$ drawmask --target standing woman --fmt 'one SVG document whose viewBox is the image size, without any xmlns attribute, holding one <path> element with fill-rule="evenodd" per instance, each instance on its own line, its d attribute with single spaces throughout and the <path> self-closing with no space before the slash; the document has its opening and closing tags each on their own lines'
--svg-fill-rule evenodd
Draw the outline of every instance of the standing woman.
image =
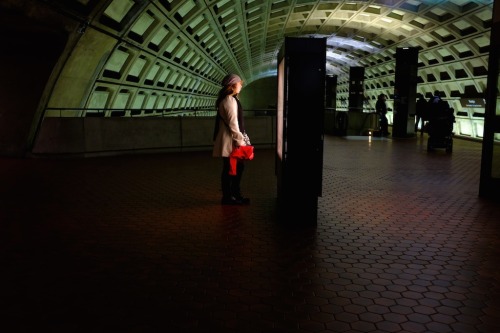
<svg viewBox="0 0 500 333">
<path fill-rule="evenodd" d="M 244 168 L 244 160 L 237 160 L 236 171 L 236 175 L 230 175 L 230 155 L 234 147 L 244 146 L 247 145 L 243 115 L 243 110 L 238 97 L 244 83 L 239 76 L 235 74 L 228 74 L 223 79 L 221 83 L 222 87 L 218 95 L 216 102 L 217 113 L 214 134 L 214 138 L 213 157 L 222 157 L 223 167 L 222 165 L 221 180 L 222 194 L 221 205 L 236 205 L 249 204 L 250 200 L 242 196 L 240 189 L 240 184 Z"/>
</svg>

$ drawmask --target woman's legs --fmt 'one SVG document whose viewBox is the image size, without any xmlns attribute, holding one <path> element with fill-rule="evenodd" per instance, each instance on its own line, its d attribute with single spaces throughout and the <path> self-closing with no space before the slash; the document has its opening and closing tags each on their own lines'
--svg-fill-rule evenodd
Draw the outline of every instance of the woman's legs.
<svg viewBox="0 0 500 333">
<path fill-rule="evenodd" d="M 222 204 L 249 204 L 249 199 L 242 196 L 240 186 L 242 176 L 244 169 L 244 162 L 240 160 L 237 161 L 236 174 L 235 176 L 229 175 L 230 165 L 229 157 L 223 157 L 223 166 L 221 176 L 221 186 L 223 195 L 222 200 Z"/>
<path fill-rule="evenodd" d="M 221 185 L 223 197 L 223 201 L 225 199 L 229 199 L 232 197 L 231 188 L 231 180 L 232 176 L 229 175 L 230 165 L 229 157 L 223 157 L 222 159 L 223 165 L 221 175 Z"/>
<path fill-rule="evenodd" d="M 235 176 L 232 176 L 231 185 L 231 190 L 232 196 L 241 201 L 246 201 L 249 199 L 244 198 L 241 193 L 241 190 L 240 185 L 243 173 L 245 166 L 244 161 L 238 159 L 237 164 L 237 168 L 236 170 L 237 172 Z"/>
</svg>

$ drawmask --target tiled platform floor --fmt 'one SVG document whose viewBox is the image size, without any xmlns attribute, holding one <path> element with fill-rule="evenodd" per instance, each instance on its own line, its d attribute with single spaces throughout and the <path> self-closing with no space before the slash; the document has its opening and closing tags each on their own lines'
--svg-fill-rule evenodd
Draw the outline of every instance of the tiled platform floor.
<svg viewBox="0 0 500 333">
<path fill-rule="evenodd" d="M 219 178 L 220 161 L 211 157 L 209 152 L 196 152 L 75 159 L 0 159 L 0 289 L 0 332 L 20 332 L 219 332 L 411 332 L 500 333 L 500 203 L 477 198 L 481 144 L 456 139 L 453 154 L 446 154 L 443 150 L 427 153 L 424 139 L 375 139 L 369 142 L 367 137 L 327 137 L 325 141 L 323 196 L 319 198 L 317 227 L 294 227 L 276 223 L 276 185 L 273 150 L 256 149 L 256 158 L 248 164 L 243 183 L 244 194 L 252 198 L 252 205 L 242 207 L 220 206 Z"/>
</svg>

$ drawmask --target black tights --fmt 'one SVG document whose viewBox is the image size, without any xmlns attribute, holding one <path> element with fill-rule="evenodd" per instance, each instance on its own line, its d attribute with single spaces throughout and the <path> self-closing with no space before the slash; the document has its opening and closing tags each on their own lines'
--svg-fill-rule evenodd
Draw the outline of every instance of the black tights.
<svg viewBox="0 0 500 333">
<path fill-rule="evenodd" d="M 379 122 L 380 130 L 382 133 L 382 135 L 387 135 L 388 133 L 388 120 L 385 114 L 384 115 L 380 115 Z"/>
<path fill-rule="evenodd" d="M 244 162 L 241 160 L 237 160 L 236 176 L 229 175 L 230 165 L 229 157 L 223 157 L 223 166 L 221 176 L 221 185 L 224 198 L 230 198 L 232 197 L 237 198 L 241 198 L 240 184 L 242 176 L 244 169 Z"/>
</svg>

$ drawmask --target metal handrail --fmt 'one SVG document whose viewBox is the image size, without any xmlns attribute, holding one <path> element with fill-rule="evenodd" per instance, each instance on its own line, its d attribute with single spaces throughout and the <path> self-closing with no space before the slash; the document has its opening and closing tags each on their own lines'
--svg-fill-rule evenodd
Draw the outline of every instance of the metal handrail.
<svg viewBox="0 0 500 333">
<path fill-rule="evenodd" d="M 208 113 L 214 113 L 213 108 L 201 108 L 195 109 L 191 108 L 187 109 L 182 108 L 162 109 L 129 108 L 46 108 L 45 115 L 49 117 L 167 117 L 185 115 L 187 114 L 196 116 L 199 115 L 205 115 Z"/>
</svg>

